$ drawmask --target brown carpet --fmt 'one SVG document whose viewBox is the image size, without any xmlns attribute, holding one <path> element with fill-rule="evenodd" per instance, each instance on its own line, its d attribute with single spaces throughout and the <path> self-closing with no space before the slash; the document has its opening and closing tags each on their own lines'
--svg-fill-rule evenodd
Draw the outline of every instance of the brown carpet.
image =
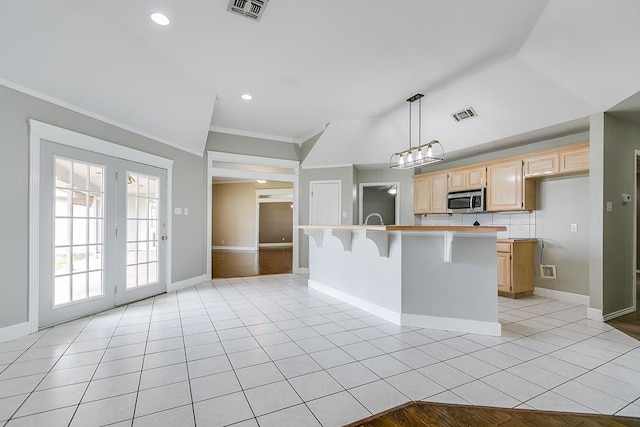
<svg viewBox="0 0 640 427">
<path fill-rule="evenodd" d="M 412 402 L 350 424 L 344 427 L 382 427 L 471 426 L 475 427 L 494 426 L 615 426 L 640 426 L 640 418 L 634 418 L 599 415 L 579 414 L 518 409 L 509 409 L 420 402 Z"/>
</svg>

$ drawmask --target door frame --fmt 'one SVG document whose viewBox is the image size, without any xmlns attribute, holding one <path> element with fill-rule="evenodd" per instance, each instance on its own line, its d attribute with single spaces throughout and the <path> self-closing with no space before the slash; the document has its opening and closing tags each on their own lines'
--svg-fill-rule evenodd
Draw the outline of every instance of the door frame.
<svg viewBox="0 0 640 427">
<path fill-rule="evenodd" d="M 207 277 L 211 278 L 212 270 L 211 260 L 212 248 L 212 211 L 213 195 L 212 186 L 214 177 L 219 177 L 243 179 L 264 179 L 272 181 L 291 182 L 293 186 L 293 225 L 294 229 L 293 238 L 293 273 L 300 273 L 298 248 L 299 240 L 295 227 L 299 225 L 299 172 L 300 162 L 296 160 L 289 160 L 213 151 L 207 151 L 207 233 L 205 245 Z M 224 167 L 214 166 L 215 162 L 230 163 L 237 167 Z M 281 169 L 289 169 L 293 173 L 287 174 Z"/>
<path fill-rule="evenodd" d="M 637 282 L 636 277 L 638 273 L 637 253 L 638 247 L 638 239 L 637 235 L 638 231 L 638 208 L 638 175 L 640 171 L 637 164 L 640 162 L 640 150 L 636 149 L 634 151 L 634 192 L 632 196 L 633 210 L 633 268 L 632 303 L 633 312 L 637 311 Z"/>
<path fill-rule="evenodd" d="M 313 209 L 313 188 L 315 184 L 338 184 L 338 220 L 339 224 L 336 225 L 342 225 L 343 221 L 342 212 L 342 180 L 313 180 L 309 182 L 309 225 L 319 225 L 319 224 L 311 224 L 311 221 Z M 325 225 L 327 224 L 320 224 Z"/>
<path fill-rule="evenodd" d="M 111 142 L 45 123 L 33 119 L 29 119 L 29 220 L 29 268 L 28 291 L 29 295 L 28 308 L 28 325 L 29 333 L 38 332 L 40 269 L 40 260 L 39 256 L 40 246 L 38 237 L 40 230 L 40 203 L 39 198 L 42 179 L 40 175 L 40 143 L 44 140 L 122 159 L 150 165 L 167 170 L 167 183 L 166 198 L 168 237 L 171 242 L 171 210 L 172 174 L 173 160 L 150 154 Z M 171 278 L 171 245 L 167 245 L 165 273 L 167 287 Z"/>
</svg>

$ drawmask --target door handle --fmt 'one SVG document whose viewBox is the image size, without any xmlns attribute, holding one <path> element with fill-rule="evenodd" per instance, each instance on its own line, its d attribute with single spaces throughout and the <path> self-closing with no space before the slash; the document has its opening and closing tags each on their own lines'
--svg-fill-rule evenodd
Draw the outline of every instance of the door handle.
<svg viewBox="0 0 640 427">
<path fill-rule="evenodd" d="M 165 241 L 163 240 L 167 240 L 167 236 L 165 236 L 167 235 L 163 236 L 162 235 L 161 240 Z"/>
</svg>

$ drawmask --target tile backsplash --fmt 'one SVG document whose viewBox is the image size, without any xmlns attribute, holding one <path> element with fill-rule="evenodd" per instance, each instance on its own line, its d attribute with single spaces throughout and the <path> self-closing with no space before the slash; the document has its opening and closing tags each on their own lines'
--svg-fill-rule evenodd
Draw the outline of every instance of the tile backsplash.
<svg viewBox="0 0 640 427">
<path fill-rule="evenodd" d="M 507 231 L 497 233 L 497 238 L 536 238 L 536 222 L 535 211 L 529 212 L 516 212 L 494 213 L 487 212 L 467 214 L 434 214 L 422 215 L 421 220 L 421 225 L 472 225 L 476 221 L 485 226 L 497 225 L 506 227 Z"/>
</svg>

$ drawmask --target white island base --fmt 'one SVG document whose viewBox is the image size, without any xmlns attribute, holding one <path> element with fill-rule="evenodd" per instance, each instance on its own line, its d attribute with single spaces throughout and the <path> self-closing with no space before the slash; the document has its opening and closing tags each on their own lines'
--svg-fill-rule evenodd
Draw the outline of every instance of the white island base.
<svg viewBox="0 0 640 427">
<path fill-rule="evenodd" d="M 497 336 L 501 335 L 501 326 L 498 321 L 497 292 L 497 268 L 496 233 L 504 227 L 369 226 L 299 226 L 310 236 L 309 249 L 310 287 L 399 325 Z"/>
</svg>

